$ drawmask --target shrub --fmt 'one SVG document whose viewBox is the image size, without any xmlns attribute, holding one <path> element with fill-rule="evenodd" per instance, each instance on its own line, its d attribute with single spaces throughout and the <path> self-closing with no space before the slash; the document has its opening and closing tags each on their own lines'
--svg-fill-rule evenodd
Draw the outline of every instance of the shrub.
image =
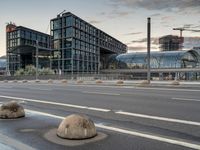
<svg viewBox="0 0 200 150">
<path fill-rule="evenodd" d="M 15 76 L 23 76 L 25 74 L 24 69 L 20 69 L 16 71 L 14 75 Z"/>
<path fill-rule="evenodd" d="M 53 69 L 48 68 L 43 68 L 39 70 L 39 75 L 52 75 L 56 73 L 52 70 Z"/>
<path fill-rule="evenodd" d="M 36 70 L 35 66 L 31 65 L 29 65 L 24 68 L 26 69 L 20 69 L 15 72 L 15 76 L 20 76 L 27 75 L 25 76 L 32 75 L 36 75 Z M 43 69 L 38 69 L 38 74 L 41 75 L 51 75 L 55 74 L 54 71 L 49 68 L 41 68 Z"/>
</svg>

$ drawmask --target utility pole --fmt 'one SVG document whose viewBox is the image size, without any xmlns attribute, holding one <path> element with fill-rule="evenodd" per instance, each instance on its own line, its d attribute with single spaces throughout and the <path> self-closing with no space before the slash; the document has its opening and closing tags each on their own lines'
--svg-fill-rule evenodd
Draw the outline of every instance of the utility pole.
<svg viewBox="0 0 200 150">
<path fill-rule="evenodd" d="M 38 61 L 39 63 L 38 56 L 38 49 L 39 43 L 38 45 L 38 40 L 36 40 L 36 81 L 38 78 Z"/>
<path fill-rule="evenodd" d="M 147 22 L 148 20 L 147 25 L 147 79 L 149 85 L 151 80 L 150 63 L 150 57 L 151 43 L 151 18 L 147 18 Z"/>
</svg>

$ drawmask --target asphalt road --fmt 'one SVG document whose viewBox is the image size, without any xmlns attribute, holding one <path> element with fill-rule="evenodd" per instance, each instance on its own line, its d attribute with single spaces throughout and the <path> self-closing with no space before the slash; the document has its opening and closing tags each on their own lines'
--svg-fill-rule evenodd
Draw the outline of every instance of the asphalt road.
<svg viewBox="0 0 200 150">
<path fill-rule="evenodd" d="M 177 150 L 200 149 L 200 88 L 186 88 L 182 89 L 171 87 L 164 88 L 140 87 L 133 87 L 89 85 L 40 84 L 32 83 L 0 83 L 0 102 L 5 102 L 11 100 L 17 100 L 21 102 L 27 110 L 27 117 L 23 119 L 6 121 L 0 119 L 0 140 L 5 136 L 22 144 L 31 148 L 44 150 L 45 149 L 86 149 L 105 150 L 109 149 L 122 150 Z M 103 140 L 79 146 L 70 147 L 57 144 L 50 142 L 44 138 L 44 134 L 49 130 L 53 128 L 57 128 L 61 121 L 60 117 L 64 117 L 73 113 L 78 113 L 85 114 L 92 118 L 96 124 L 98 131 L 104 133 L 108 136 Z M 12 142 L 8 144 L 2 141 L 2 145 L 6 145 L 12 147 Z"/>
</svg>

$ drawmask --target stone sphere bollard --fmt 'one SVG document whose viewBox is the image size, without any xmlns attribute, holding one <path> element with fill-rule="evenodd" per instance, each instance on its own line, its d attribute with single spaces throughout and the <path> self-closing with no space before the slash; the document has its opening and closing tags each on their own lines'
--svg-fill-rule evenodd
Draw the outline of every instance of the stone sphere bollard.
<svg viewBox="0 0 200 150">
<path fill-rule="evenodd" d="M 0 118 L 3 119 L 14 119 L 18 118 L 25 117 L 25 112 L 23 107 L 15 101 L 10 101 L 12 102 L 5 103 L 1 105 L 0 110 Z"/>
<path fill-rule="evenodd" d="M 172 83 L 171 81 L 171 85 L 180 85 L 180 82 L 176 80 L 175 79 Z"/>
<path fill-rule="evenodd" d="M 50 78 L 47 82 L 51 84 L 53 83 L 53 80 L 51 79 Z"/>
<path fill-rule="evenodd" d="M 83 84 L 85 82 L 83 80 L 79 80 L 78 79 L 77 84 Z"/>
<path fill-rule="evenodd" d="M 119 80 L 115 83 L 118 85 L 120 85 L 124 84 L 124 81 L 123 80 Z"/>
<path fill-rule="evenodd" d="M 104 82 L 101 80 L 96 80 L 96 84 L 102 84 Z"/>
<path fill-rule="evenodd" d="M 61 83 L 66 84 L 67 84 L 68 81 L 65 79 L 64 78 L 61 82 Z"/>
<path fill-rule="evenodd" d="M 91 120 L 86 116 L 73 114 L 67 117 L 62 121 L 57 130 L 57 136 L 65 139 L 76 140 L 81 140 L 91 138 L 96 136 L 97 134 L 95 126 L 92 120 Z"/>
</svg>

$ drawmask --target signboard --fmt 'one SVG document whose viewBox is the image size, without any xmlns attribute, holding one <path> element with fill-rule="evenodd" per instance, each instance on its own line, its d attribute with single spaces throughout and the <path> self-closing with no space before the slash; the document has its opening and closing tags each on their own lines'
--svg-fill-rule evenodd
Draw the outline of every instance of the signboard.
<svg viewBox="0 0 200 150">
<path fill-rule="evenodd" d="M 6 27 L 6 32 L 10 32 L 15 31 L 16 27 L 16 25 L 12 24 L 8 24 Z"/>
</svg>

